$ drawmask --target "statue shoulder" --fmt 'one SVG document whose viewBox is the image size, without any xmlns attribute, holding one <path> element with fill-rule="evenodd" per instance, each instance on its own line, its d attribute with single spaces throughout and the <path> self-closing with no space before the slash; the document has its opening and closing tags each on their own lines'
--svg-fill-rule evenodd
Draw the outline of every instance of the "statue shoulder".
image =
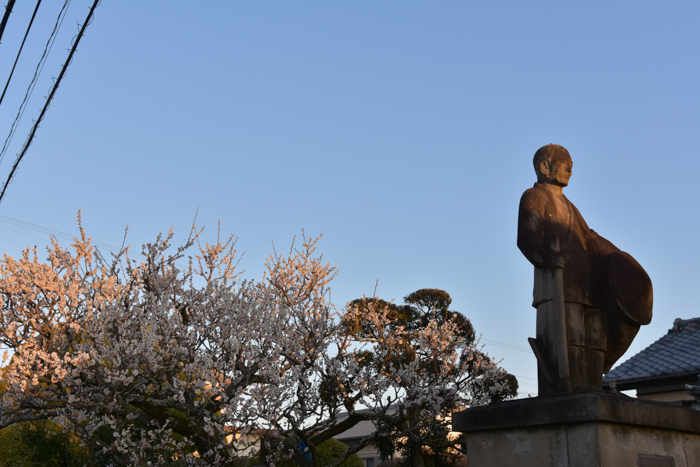
<svg viewBox="0 0 700 467">
<path fill-rule="evenodd" d="M 535 186 L 526 190 L 523 194 L 520 201 L 520 208 L 530 211 L 538 211 L 543 209 L 547 204 L 551 202 L 551 193 L 547 190 L 535 184 Z"/>
</svg>

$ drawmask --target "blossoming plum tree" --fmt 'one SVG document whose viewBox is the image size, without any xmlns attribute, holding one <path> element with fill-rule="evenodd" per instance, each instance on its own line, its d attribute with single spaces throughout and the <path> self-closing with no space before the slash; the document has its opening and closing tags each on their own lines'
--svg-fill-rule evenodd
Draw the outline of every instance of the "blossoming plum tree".
<svg viewBox="0 0 700 467">
<path fill-rule="evenodd" d="M 268 464 L 287 457 L 304 466 L 319 465 L 316 446 L 364 420 L 373 420 L 377 433 L 346 452 L 335 464 L 380 437 L 418 435 L 422 427 L 406 420 L 428 420 L 453 407 L 486 403 L 510 391 L 504 372 L 480 352 L 473 338 L 464 334 L 454 317 L 428 320 L 418 329 L 407 329 L 387 306 L 350 304 L 337 310 L 329 301 L 329 285 L 337 271 L 316 254 L 317 239 L 306 238 L 287 255 L 271 254 L 262 280 L 243 280 L 236 271 L 235 239 L 202 245 L 196 228 L 182 247 L 172 248 L 172 232 L 143 247 L 143 261 L 133 259 L 127 247 L 107 260 L 95 248 L 80 226 L 81 236 L 66 250 L 53 238 L 46 261 L 40 261 L 36 248 L 25 250 L 19 260 L 6 255 L 0 262 L 0 344 L 13 352 L 3 356 L 0 396 L 0 428 L 24 421 L 51 419 L 76 435 L 89 450 L 92 463 L 105 454 L 123 465 L 240 465 L 258 445 L 258 459 Z M 179 265 L 191 248 L 198 252 L 185 267 Z M 355 331 L 360 322 L 371 339 Z"/>
<path fill-rule="evenodd" d="M 438 397 L 432 400 L 432 406 L 427 410 L 432 416 L 426 416 L 426 405 L 412 403 L 420 399 L 423 388 L 408 385 L 404 389 L 409 396 L 406 403 L 401 401 L 394 407 L 396 414 L 394 422 L 374 437 L 374 443 L 384 459 L 399 456 L 402 460 L 401 465 L 422 466 L 456 465 L 462 456 L 466 455 L 462 440 L 451 429 L 451 412 L 465 406 L 506 399 L 517 395 L 518 383 L 514 376 L 505 372 L 494 373 L 490 358 L 473 347 L 476 339 L 471 322 L 462 314 L 449 308 L 452 300 L 448 293 L 439 289 L 421 289 L 404 297 L 405 305 L 398 305 L 375 298 L 354 300 L 351 304 L 364 311 L 372 307 L 379 307 L 387 310 L 390 320 L 384 323 L 384 332 L 395 333 L 400 327 L 402 339 L 394 347 L 396 353 L 382 361 L 375 360 L 368 355 L 367 364 L 374 366 L 398 366 L 404 361 L 414 361 L 421 378 L 421 383 L 433 388 Z M 425 331 L 433 328 L 446 329 L 449 322 L 449 332 L 462 351 L 457 348 L 447 352 L 430 350 L 426 351 L 423 336 Z M 375 326 L 368 326 L 360 317 L 365 313 L 360 313 L 356 320 L 348 323 L 348 330 L 353 333 L 357 340 L 375 343 L 380 336 Z M 483 372 L 488 374 L 487 378 L 477 377 Z M 456 360 L 441 361 L 445 357 Z"/>
</svg>

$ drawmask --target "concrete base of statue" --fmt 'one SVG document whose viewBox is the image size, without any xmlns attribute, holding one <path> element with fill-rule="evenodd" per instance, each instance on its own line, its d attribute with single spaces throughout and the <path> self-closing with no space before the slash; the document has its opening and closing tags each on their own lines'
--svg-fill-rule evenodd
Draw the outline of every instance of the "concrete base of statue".
<svg viewBox="0 0 700 467">
<path fill-rule="evenodd" d="M 700 467 L 700 411 L 666 404 L 601 393 L 587 393 L 514 400 L 483 407 L 475 407 L 453 414 L 453 430 L 464 433 L 469 467 Z"/>
</svg>

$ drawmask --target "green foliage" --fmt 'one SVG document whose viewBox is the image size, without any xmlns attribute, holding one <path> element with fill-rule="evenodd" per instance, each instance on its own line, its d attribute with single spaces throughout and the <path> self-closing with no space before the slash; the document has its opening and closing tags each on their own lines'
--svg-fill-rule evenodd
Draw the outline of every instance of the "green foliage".
<svg viewBox="0 0 700 467">
<path fill-rule="evenodd" d="M 316 450 L 318 460 L 314 464 L 317 466 L 326 466 L 338 459 L 344 454 L 348 446 L 338 440 L 332 438 L 325 441 L 318 446 Z M 344 461 L 340 463 L 338 467 L 363 467 L 363 462 L 357 454 L 353 454 Z"/>
<path fill-rule="evenodd" d="M 383 459 L 396 458 L 393 464 L 396 466 L 453 467 L 457 466 L 463 457 L 462 453 L 455 447 L 457 440 L 449 440 L 449 425 L 433 425 L 428 428 L 424 428 L 416 435 L 420 437 L 420 440 L 403 437 L 399 438 L 390 435 L 379 439 L 375 444 L 380 454 Z M 406 424 L 413 423 L 407 420 Z"/>
<path fill-rule="evenodd" d="M 422 308 L 425 312 L 429 312 L 433 310 L 447 310 L 451 304 L 452 300 L 448 293 L 439 289 L 420 289 L 404 297 L 404 303 Z"/>
<path fill-rule="evenodd" d="M 73 436 L 54 423 L 46 420 L 41 421 L 20 423 L 4 429 L 0 431 L 0 467 L 81 467 L 86 464 L 88 459 L 87 450 L 81 446 Z"/>
<path fill-rule="evenodd" d="M 448 293 L 439 289 L 420 289 L 404 297 L 405 305 L 397 305 L 378 298 L 365 298 L 353 300 L 350 304 L 356 307 L 361 311 L 366 310 L 370 307 L 387 308 L 389 312 L 389 317 L 392 321 L 390 327 L 394 328 L 400 326 L 409 331 L 415 331 L 425 327 L 431 320 L 435 320 L 439 326 L 449 319 L 453 319 L 458 328 L 458 334 L 469 342 L 474 341 L 474 331 L 470 321 L 463 314 L 449 309 L 452 299 Z M 346 332 L 365 339 L 374 337 L 369 330 L 370 326 L 361 323 L 346 323 Z"/>
<path fill-rule="evenodd" d="M 392 321 L 392 328 L 398 326 L 411 327 L 412 331 L 416 320 L 413 309 L 403 306 L 397 306 L 396 304 L 388 302 L 378 298 L 363 298 L 350 301 L 350 306 L 357 307 L 362 314 L 367 314 L 371 306 L 381 309 L 385 308 L 389 310 L 389 316 Z M 373 335 L 372 327 L 366 323 L 358 322 L 344 321 L 345 332 L 362 339 L 376 338 L 377 336 Z"/>
<path fill-rule="evenodd" d="M 25 447 L 18 439 L 17 433 L 19 429 L 19 425 L 14 425 L 0 430 L 0 467 L 33 467 L 30 460 L 28 458 Z"/>
<path fill-rule="evenodd" d="M 314 467 L 322 467 L 330 465 L 334 462 L 342 457 L 347 449 L 347 445 L 336 439 L 330 438 L 316 447 L 316 456 L 313 461 Z M 363 463 L 360 457 L 356 454 L 352 454 L 337 466 L 340 467 L 363 467 Z M 293 460 L 284 460 L 276 463 L 275 467 L 301 467 L 298 463 Z M 248 464 L 251 466 L 263 464 L 260 459 L 259 454 L 251 459 Z"/>
<path fill-rule="evenodd" d="M 449 319 L 453 319 L 458 328 L 458 334 L 469 342 L 474 341 L 474 330 L 470 321 L 462 314 L 456 311 L 449 309 L 452 299 L 448 293 L 439 289 L 420 289 L 404 297 L 405 306 L 413 311 L 410 314 L 414 316 L 417 322 L 416 326 L 423 327 L 427 326 L 428 322 L 434 319 L 440 325 Z"/>
</svg>

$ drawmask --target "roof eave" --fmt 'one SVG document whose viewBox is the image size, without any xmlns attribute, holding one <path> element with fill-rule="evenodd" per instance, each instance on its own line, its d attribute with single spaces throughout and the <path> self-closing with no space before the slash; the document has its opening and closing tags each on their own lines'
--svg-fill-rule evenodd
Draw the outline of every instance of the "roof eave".
<svg viewBox="0 0 700 467">
<path fill-rule="evenodd" d="M 615 385 L 618 390 L 626 390 L 652 386 L 661 381 L 670 382 L 673 380 L 684 380 L 689 377 L 698 378 L 700 370 L 695 370 L 693 371 L 661 375 L 649 377 L 636 378 L 625 380 L 616 380 Z M 603 383 L 603 388 L 610 388 L 611 381 L 609 380 Z"/>
</svg>

